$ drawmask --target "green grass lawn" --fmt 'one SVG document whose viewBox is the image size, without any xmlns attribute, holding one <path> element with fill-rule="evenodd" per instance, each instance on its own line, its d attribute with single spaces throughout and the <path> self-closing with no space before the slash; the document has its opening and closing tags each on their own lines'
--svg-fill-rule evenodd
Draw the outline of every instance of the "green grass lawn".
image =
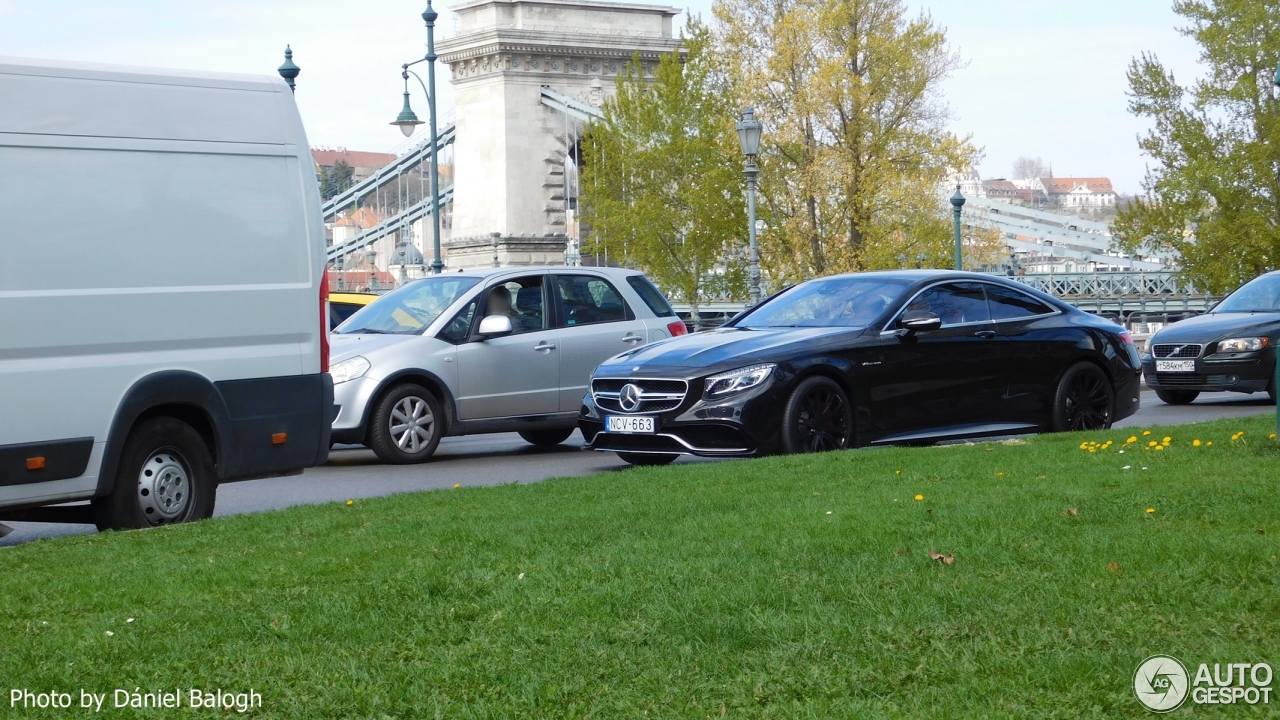
<svg viewBox="0 0 1280 720">
<path fill-rule="evenodd" d="M 1280 445 L 1269 438 L 1275 420 L 1265 416 L 1161 429 L 1120 451 L 1133 431 L 1047 436 L 1021 441 L 916 449 L 887 449 L 638 470 L 523 485 L 441 491 L 235 517 L 159 530 L 64 538 L 0 550 L 0 715 L 67 717 L 68 711 L 9 711 L 9 689 L 95 691 L 197 687 L 262 693 L 262 716 L 281 717 L 1086 717 L 1145 716 L 1130 690 L 1133 672 L 1144 656 L 1168 652 L 1187 664 L 1267 661 L 1280 668 Z M 1182 708 L 1178 714 L 1254 717 L 1276 711 L 1271 707 Z M 1140 446 L 1168 435 L 1172 445 L 1157 452 Z M 931 559 L 929 550 L 955 555 L 951 566 Z M 1111 441 L 1090 453 L 1081 443 Z"/>
</svg>

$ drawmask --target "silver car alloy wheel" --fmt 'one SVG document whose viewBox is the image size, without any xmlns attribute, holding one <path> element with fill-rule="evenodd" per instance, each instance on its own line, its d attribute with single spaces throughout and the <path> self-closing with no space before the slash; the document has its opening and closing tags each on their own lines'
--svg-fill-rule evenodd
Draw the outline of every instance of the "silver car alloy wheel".
<svg viewBox="0 0 1280 720">
<path fill-rule="evenodd" d="M 391 412 L 390 434 L 392 440 L 400 450 L 412 454 L 418 453 L 428 445 L 434 431 L 434 416 L 430 408 L 423 399 L 411 396 L 401 399 L 393 408 Z"/>
<path fill-rule="evenodd" d="M 188 469 L 180 455 L 169 449 L 162 449 L 153 453 L 143 465 L 138 477 L 138 497 L 140 506 L 148 523 L 155 525 L 178 521 L 186 512 L 191 502 L 192 490 Z"/>
</svg>

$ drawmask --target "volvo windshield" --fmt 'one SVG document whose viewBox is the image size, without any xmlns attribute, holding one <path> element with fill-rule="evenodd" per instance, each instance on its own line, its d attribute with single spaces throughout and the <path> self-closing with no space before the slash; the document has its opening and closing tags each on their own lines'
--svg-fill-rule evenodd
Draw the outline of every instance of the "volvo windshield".
<svg viewBox="0 0 1280 720">
<path fill-rule="evenodd" d="M 1215 313 L 1246 312 L 1275 312 L 1280 311 L 1280 274 L 1268 274 L 1256 278 L 1243 286 L 1227 298 L 1212 311 Z"/>
</svg>

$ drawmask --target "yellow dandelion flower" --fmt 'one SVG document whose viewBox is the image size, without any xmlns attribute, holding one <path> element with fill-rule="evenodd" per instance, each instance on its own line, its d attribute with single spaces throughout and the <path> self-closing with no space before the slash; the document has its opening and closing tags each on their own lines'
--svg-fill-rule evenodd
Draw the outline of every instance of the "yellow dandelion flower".
<svg viewBox="0 0 1280 720">
<path fill-rule="evenodd" d="M 1002 472 L 998 472 L 997 475 L 997 477 L 1003 477 L 1004 475 L 1004 473 Z"/>
<path fill-rule="evenodd" d="M 1167 444 L 1171 442 L 1171 437 L 1169 436 L 1165 436 L 1162 440 L 1162 442 Z"/>
<path fill-rule="evenodd" d="M 1153 508 L 1147 508 L 1146 513 L 1149 514 L 1153 514 L 1155 513 L 1155 509 Z"/>
<path fill-rule="evenodd" d="M 895 470 L 895 474 L 901 474 L 902 471 L 899 469 L 900 470 Z"/>
<path fill-rule="evenodd" d="M 1138 438 L 1135 436 L 1130 436 L 1126 441 L 1126 443 L 1132 443 L 1137 442 Z"/>
<path fill-rule="evenodd" d="M 1093 453 L 1097 452 L 1096 451 L 1096 448 L 1092 448 L 1092 447 L 1088 449 L 1088 452 Z"/>
<path fill-rule="evenodd" d="M 1151 433 L 1152 432 L 1148 430 L 1144 430 L 1142 433 L 1143 436 L 1149 436 Z"/>
<path fill-rule="evenodd" d="M 1148 443 L 1148 447 L 1154 447 L 1158 445 L 1159 444 L 1155 441 L 1151 441 Z"/>
<path fill-rule="evenodd" d="M 1083 449 L 1087 449 L 1088 445 L 1088 443 L 1086 442 L 1082 442 L 1079 447 L 1083 450 Z"/>
<path fill-rule="evenodd" d="M 1157 445 L 1154 449 L 1158 451 L 1162 451 L 1166 447 L 1163 445 Z"/>
<path fill-rule="evenodd" d="M 924 500 L 924 496 L 922 494 L 918 494 L 914 496 L 916 501 L 920 501 Z"/>
<path fill-rule="evenodd" d="M 1274 440 L 1277 438 L 1277 434 L 1276 433 L 1272 433 L 1269 435 L 1269 439 Z"/>
<path fill-rule="evenodd" d="M 1194 439 L 1192 443 L 1194 447 L 1199 447 L 1202 445 L 1201 440 L 1197 439 Z"/>
<path fill-rule="evenodd" d="M 348 499 L 345 504 L 349 506 L 353 505 L 355 501 Z"/>
<path fill-rule="evenodd" d="M 455 483 L 454 488 L 456 489 L 460 488 L 460 484 L 459 483 Z"/>
<path fill-rule="evenodd" d="M 1211 441 L 1207 441 L 1206 446 L 1212 446 L 1213 444 L 1213 442 Z"/>
</svg>

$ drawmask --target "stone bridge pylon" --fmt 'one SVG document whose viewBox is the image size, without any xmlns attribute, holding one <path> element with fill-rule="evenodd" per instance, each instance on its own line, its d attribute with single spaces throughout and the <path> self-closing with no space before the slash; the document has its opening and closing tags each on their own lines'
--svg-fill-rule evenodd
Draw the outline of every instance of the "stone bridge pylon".
<svg viewBox="0 0 1280 720">
<path fill-rule="evenodd" d="M 662 55 L 678 50 L 681 42 L 672 33 L 673 18 L 681 9 L 667 6 L 582 0 L 475 0 L 451 8 L 460 16 L 460 34 L 438 43 L 439 60 L 450 68 L 455 97 L 456 127 L 452 238 L 446 243 L 449 268 L 492 266 L 496 249 L 501 265 L 562 264 L 574 233 L 574 184 L 577 166 L 575 140 L 581 136 L 583 124 L 614 91 L 615 79 L 638 52 L 648 78 Z"/>
</svg>

